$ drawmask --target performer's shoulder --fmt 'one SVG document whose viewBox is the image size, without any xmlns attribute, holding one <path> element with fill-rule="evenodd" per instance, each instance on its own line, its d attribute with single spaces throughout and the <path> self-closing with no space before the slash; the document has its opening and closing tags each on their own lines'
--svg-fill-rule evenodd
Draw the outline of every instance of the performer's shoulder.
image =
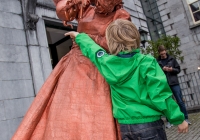
<svg viewBox="0 0 200 140">
<path fill-rule="evenodd" d="M 118 18 L 130 20 L 130 15 L 125 9 L 121 8 L 117 10 L 116 11 L 114 18 L 115 19 L 120 19 Z"/>
</svg>

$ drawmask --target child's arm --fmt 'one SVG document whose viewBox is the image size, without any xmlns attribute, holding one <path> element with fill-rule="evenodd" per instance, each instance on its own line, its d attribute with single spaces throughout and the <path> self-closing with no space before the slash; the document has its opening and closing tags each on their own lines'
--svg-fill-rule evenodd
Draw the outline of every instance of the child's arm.
<svg viewBox="0 0 200 140">
<path fill-rule="evenodd" d="M 149 68 L 143 68 L 145 69 L 143 74 L 141 75 L 145 75 L 145 76 L 146 82 L 147 89 L 150 100 L 151 98 L 152 103 L 156 109 L 162 112 L 168 118 L 169 122 L 173 124 L 178 125 L 179 129 L 177 130 L 184 133 L 188 131 L 188 127 L 184 120 L 184 116 L 180 109 L 178 105 L 172 98 L 172 93 L 170 88 L 167 82 L 166 77 L 162 70 L 156 61 L 156 60 L 151 58 L 150 60 L 149 58 L 149 64 L 147 67 Z"/>
<path fill-rule="evenodd" d="M 67 35 L 65 36 L 70 35 L 71 38 L 75 38 L 75 41 L 79 46 L 83 54 L 84 55 L 90 59 L 93 62 L 100 72 L 104 77 L 109 84 L 113 84 L 117 82 L 119 80 L 117 79 L 116 78 L 115 73 L 116 65 L 119 65 L 120 62 L 118 62 L 112 63 L 112 57 L 115 57 L 107 54 L 106 51 L 93 41 L 87 34 L 83 33 L 73 32 L 74 31 L 64 34 Z"/>
</svg>

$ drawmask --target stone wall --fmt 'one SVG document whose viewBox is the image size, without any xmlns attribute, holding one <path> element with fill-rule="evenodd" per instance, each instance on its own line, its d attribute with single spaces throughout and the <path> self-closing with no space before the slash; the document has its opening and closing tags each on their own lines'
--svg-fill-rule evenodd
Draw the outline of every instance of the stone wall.
<svg viewBox="0 0 200 140">
<path fill-rule="evenodd" d="M 136 25 L 137 28 L 141 27 L 146 30 L 148 31 L 147 23 L 146 22 L 146 18 L 143 12 L 142 7 L 140 1 L 135 1 L 137 0 L 130 1 L 130 0 L 128 1 L 124 1 L 124 9 L 128 10 L 126 11 L 130 13 L 132 22 Z"/>
<path fill-rule="evenodd" d="M 22 13 L 22 7 L 20 1 L 16 0 L 1 0 L 0 3 L 0 57 L 0 115 L 0 133 L 1 131 L 0 140 L 9 140 L 18 126 L 21 120 L 31 103 L 34 98 L 34 91 L 30 66 L 28 49 L 27 48 L 27 40 L 24 28 Z"/>
<path fill-rule="evenodd" d="M 0 0 L 0 58 L 0 102 L 0 140 L 9 140 L 15 132 L 27 110 L 44 82 L 49 75 L 52 70 L 50 59 L 48 44 L 46 34 L 45 24 L 45 20 L 51 20 L 55 22 L 61 22 L 56 16 L 54 4 L 51 0 L 38 0 L 35 14 L 39 16 L 39 20 L 37 23 L 36 30 L 26 30 L 25 27 L 26 22 L 23 17 L 24 11 L 24 0 Z M 125 1 L 124 7 L 131 15 L 132 22 L 137 26 L 137 28 L 141 27 L 147 31 L 148 31 L 146 20 L 142 10 L 141 5 L 139 1 Z M 77 22 L 72 22 L 75 24 Z"/>
<path fill-rule="evenodd" d="M 180 39 L 181 41 L 180 46 L 180 50 L 182 50 L 184 58 L 184 62 L 183 63 L 179 62 L 181 66 L 182 70 L 184 68 L 186 73 L 183 71 L 179 74 L 181 75 L 197 71 L 197 67 L 200 66 L 200 46 L 200 39 L 199 41 L 200 33 L 200 26 L 198 27 L 199 26 L 194 27 L 194 24 L 190 13 L 189 8 L 186 2 L 186 0 L 158 0 L 157 3 L 165 29 L 167 35 L 177 35 Z"/>
<path fill-rule="evenodd" d="M 186 107 L 191 110 L 197 108 L 195 107 L 200 106 L 199 102 L 200 92 L 199 86 L 200 84 L 199 82 L 200 76 L 198 72 L 197 67 L 200 66 L 200 26 L 198 25 L 194 25 L 190 11 L 187 3 L 186 0 L 158 0 L 157 2 L 165 29 L 167 35 L 175 35 L 179 37 L 181 41 L 179 49 L 182 51 L 182 55 L 184 56 L 184 61 L 179 63 L 181 67 L 182 71 L 179 75 L 179 80 L 182 91 L 183 97 L 185 100 Z"/>
<path fill-rule="evenodd" d="M 147 25 L 146 18 L 143 11 L 142 6 L 140 2 L 141 1 L 135 0 L 126 0 L 126 1 L 124 0 L 124 8 L 131 16 L 131 20 L 139 30 L 139 26 L 140 27 L 144 30 L 148 32 L 149 32 L 148 29 Z M 148 39 L 150 39 L 150 36 L 148 36 Z"/>
</svg>

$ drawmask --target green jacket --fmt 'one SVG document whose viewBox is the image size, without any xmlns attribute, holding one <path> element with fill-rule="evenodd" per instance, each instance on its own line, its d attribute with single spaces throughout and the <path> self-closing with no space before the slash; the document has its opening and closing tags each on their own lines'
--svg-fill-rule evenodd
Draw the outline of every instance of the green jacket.
<svg viewBox="0 0 200 140">
<path fill-rule="evenodd" d="M 118 56 L 106 54 L 108 53 L 98 45 L 87 35 L 83 33 L 79 33 L 75 39 L 76 43 L 80 46 L 82 53 L 87 57 L 93 62 L 109 84 L 111 89 L 111 94 L 113 109 L 113 116 L 117 119 L 120 124 L 134 124 L 152 122 L 160 119 L 161 115 L 165 115 L 169 120 L 169 122 L 176 125 L 181 124 L 184 120 L 184 116 L 177 104 L 172 98 L 172 93 L 167 83 L 166 77 L 157 62 L 152 56 L 140 54 L 140 50 L 138 49 L 134 50 L 135 55 L 131 57 L 127 58 L 123 58 Z"/>
</svg>

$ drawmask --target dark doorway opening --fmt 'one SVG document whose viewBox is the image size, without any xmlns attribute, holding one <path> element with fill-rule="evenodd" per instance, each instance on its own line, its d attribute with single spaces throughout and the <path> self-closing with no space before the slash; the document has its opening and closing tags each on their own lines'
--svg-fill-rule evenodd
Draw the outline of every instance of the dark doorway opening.
<svg viewBox="0 0 200 140">
<path fill-rule="evenodd" d="M 65 33 L 71 31 L 75 31 L 77 30 L 77 26 L 73 26 L 73 28 L 72 30 L 70 26 L 68 27 L 63 26 L 63 24 L 59 22 L 56 22 L 45 20 L 45 23 L 47 38 L 49 46 L 50 56 L 51 58 L 52 68 L 54 68 L 62 57 L 68 53 L 71 49 L 72 45 L 72 41 L 70 37 L 68 36 L 64 36 Z"/>
</svg>

